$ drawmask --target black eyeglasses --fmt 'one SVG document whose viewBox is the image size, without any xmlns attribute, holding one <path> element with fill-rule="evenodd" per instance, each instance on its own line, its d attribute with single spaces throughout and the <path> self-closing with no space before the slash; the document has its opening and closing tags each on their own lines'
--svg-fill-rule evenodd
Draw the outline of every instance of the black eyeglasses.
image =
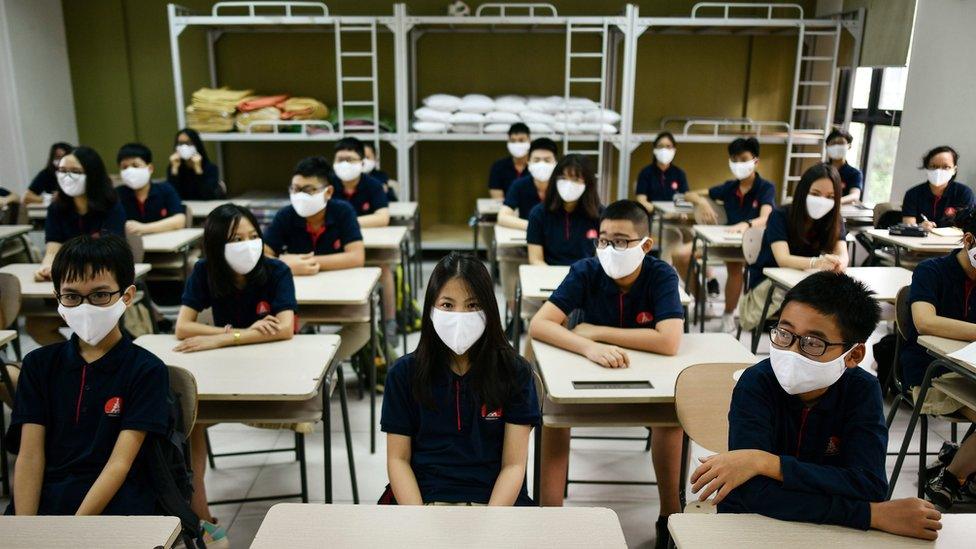
<svg viewBox="0 0 976 549">
<path fill-rule="evenodd" d="M 103 306 L 108 305 L 111 300 L 113 295 L 117 294 L 121 295 L 125 291 L 120 289 L 115 291 L 98 291 L 85 295 L 74 293 L 65 293 L 57 295 L 57 299 L 60 304 L 66 307 L 75 307 L 80 305 L 86 301 L 90 304 L 96 306 Z"/>
<path fill-rule="evenodd" d="M 71 169 L 62 167 L 58 167 L 55 171 L 58 173 L 62 173 L 74 175 L 83 175 L 84 171 L 81 169 Z"/>
<path fill-rule="evenodd" d="M 819 357 L 826 353 L 828 348 L 834 346 L 847 346 L 848 342 L 830 342 L 822 338 L 815 336 L 800 336 L 780 327 L 774 327 L 769 332 L 772 344 L 780 348 L 786 349 L 791 347 L 796 339 L 799 339 L 799 348 L 803 353 L 813 357 Z"/>
<path fill-rule="evenodd" d="M 643 240 L 642 238 L 632 239 L 608 239 L 600 238 L 596 240 L 596 247 L 599 249 L 604 249 L 611 245 L 616 251 L 624 251 L 629 248 L 631 243 Z"/>
<path fill-rule="evenodd" d="M 325 190 L 324 186 L 320 188 L 315 187 L 311 186 L 305 186 L 297 187 L 293 185 L 289 185 L 289 189 L 291 193 L 305 193 L 311 195 L 317 194 Z"/>
</svg>

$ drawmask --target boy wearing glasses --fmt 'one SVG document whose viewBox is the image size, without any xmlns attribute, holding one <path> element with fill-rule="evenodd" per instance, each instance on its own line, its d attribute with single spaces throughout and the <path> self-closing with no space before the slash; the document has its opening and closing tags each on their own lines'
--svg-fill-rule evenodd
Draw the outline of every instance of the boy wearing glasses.
<svg viewBox="0 0 976 549">
<path fill-rule="evenodd" d="M 579 354 L 606 368 L 625 368 L 630 364 L 626 349 L 669 355 L 677 354 L 683 329 L 684 315 L 679 296 L 677 275 L 672 267 L 648 254 L 652 247 L 647 212 L 638 202 L 622 200 L 607 206 L 601 218 L 595 258 L 584 259 L 573 264 L 568 275 L 532 320 L 529 332 L 532 338 Z M 662 508 L 657 524 L 659 546 L 667 543 L 666 516 L 679 511 L 678 492 L 682 431 L 676 427 L 655 427 L 652 439 L 652 455 Z M 543 469 L 541 479 L 541 505 L 557 506 L 562 504 L 568 462 L 570 429 L 543 428 Z M 582 321 L 571 330 L 565 326 L 569 314 L 577 310 L 582 311 Z"/>
<path fill-rule="evenodd" d="M 770 358 L 744 371 L 734 390 L 729 413 L 729 452 L 704 458 L 690 479 L 702 502 L 712 495 L 720 513 L 757 513 L 777 519 L 841 525 L 865 530 L 873 528 L 896 534 L 934 540 L 941 526 L 939 512 L 929 503 L 916 498 L 885 501 L 887 486 L 885 466 L 887 438 L 878 379 L 857 365 L 865 357 L 865 344 L 880 319 L 880 308 L 865 285 L 841 273 L 820 272 L 807 277 L 786 294 L 778 326 L 771 330 Z"/>
<path fill-rule="evenodd" d="M 52 276 L 60 314 L 75 333 L 70 340 L 36 349 L 25 357 L 19 377 L 8 440 L 13 451 L 19 454 L 15 469 L 13 498 L 5 514 L 30 515 L 156 515 L 155 498 L 140 449 L 148 433 L 165 435 L 168 421 L 168 370 L 158 358 L 132 342 L 119 328 L 119 319 L 135 297 L 133 257 L 124 239 L 110 234 L 97 238 L 85 235 L 67 241 L 53 260 Z"/>
</svg>

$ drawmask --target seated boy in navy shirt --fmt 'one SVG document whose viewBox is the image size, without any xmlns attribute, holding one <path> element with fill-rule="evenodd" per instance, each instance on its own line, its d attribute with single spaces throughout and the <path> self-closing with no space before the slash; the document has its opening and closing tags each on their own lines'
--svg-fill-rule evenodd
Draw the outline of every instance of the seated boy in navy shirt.
<svg viewBox="0 0 976 549">
<path fill-rule="evenodd" d="M 719 513 L 757 513 L 777 519 L 840 525 L 866 530 L 874 528 L 896 534 L 935 540 L 941 515 L 932 505 L 917 498 L 885 501 L 887 486 L 885 466 L 888 435 L 884 420 L 880 385 L 875 377 L 857 365 L 865 357 L 865 344 L 880 319 L 880 307 L 864 284 L 840 273 L 820 272 L 808 276 L 786 294 L 778 326 L 771 330 L 771 357 L 745 370 L 734 389 L 729 414 L 729 451 L 705 458 L 690 479 L 702 502 L 714 493 Z"/>
<path fill-rule="evenodd" d="M 398 182 L 390 178 L 389 174 L 380 169 L 376 151 L 372 142 L 368 141 L 363 141 L 364 151 L 365 156 L 363 160 L 363 173 L 373 178 L 382 184 L 388 200 L 390 202 L 398 201 L 396 190 L 398 186 Z"/>
<path fill-rule="evenodd" d="M 29 515 L 156 515 L 156 495 L 152 490 L 141 448 L 148 434 L 165 435 L 168 424 L 168 369 L 157 357 L 135 344 L 119 329 L 119 319 L 135 297 L 133 257 L 124 239 L 110 234 L 97 239 L 87 235 L 69 240 L 58 252 L 51 269 L 59 313 L 76 333 L 69 341 L 45 346 L 26 355 L 17 385 L 11 427 L 6 437 L 13 452 L 19 453 L 14 476 L 14 496 L 6 514 Z"/>
<path fill-rule="evenodd" d="M 154 170 L 151 150 L 141 143 L 129 143 L 121 147 L 117 155 L 117 160 L 123 185 L 117 189 L 120 201 L 125 209 L 127 218 L 125 229 L 127 233 L 143 235 L 180 229 L 186 227 L 186 218 L 181 200 L 175 189 L 167 182 L 154 183 L 150 180 Z"/>
<path fill-rule="evenodd" d="M 512 183 L 517 179 L 526 175 L 531 138 L 530 129 L 525 123 L 518 122 L 511 125 L 508 131 L 508 141 L 506 145 L 509 155 L 495 161 L 490 167 L 488 185 L 491 199 L 500 200 L 504 199 Z"/>
<path fill-rule="evenodd" d="M 683 310 L 680 302 L 677 275 L 672 267 L 648 254 L 652 248 L 647 211 L 637 202 L 622 200 L 608 206 L 602 215 L 596 257 L 579 261 L 572 266 L 568 275 L 531 321 L 529 333 L 532 338 L 579 354 L 606 368 L 626 368 L 630 362 L 625 348 L 667 355 L 677 354 L 683 329 Z M 679 511 L 678 492 L 682 430 L 676 427 L 655 427 L 652 439 L 652 454 L 661 502 L 661 515 L 657 524 L 659 540 L 667 540 L 666 516 Z M 543 428 L 543 469 L 541 479 L 541 505 L 561 505 L 567 472 L 570 434 L 569 429 Z M 564 325 L 570 313 L 582 310 L 582 322 L 570 330 Z"/>
</svg>

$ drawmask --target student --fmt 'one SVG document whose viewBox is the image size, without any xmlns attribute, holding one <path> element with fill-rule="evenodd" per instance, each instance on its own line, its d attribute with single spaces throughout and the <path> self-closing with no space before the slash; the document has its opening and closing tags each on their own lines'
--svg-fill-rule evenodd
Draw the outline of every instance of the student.
<svg viewBox="0 0 976 549">
<path fill-rule="evenodd" d="M 532 338 L 581 355 L 606 368 L 625 368 L 630 364 L 626 349 L 669 355 L 677 354 L 683 329 L 683 309 L 680 302 L 677 275 L 672 267 L 648 254 L 652 247 L 646 210 L 637 202 L 622 200 L 608 206 L 602 215 L 596 258 L 585 259 L 573 264 L 568 275 L 531 321 L 529 333 Z M 660 516 L 656 524 L 659 548 L 667 544 L 667 515 L 680 512 L 678 496 L 682 430 L 677 427 L 655 427 L 652 439 L 652 456 L 661 504 Z M 570 429 L 544 428 L 541 485 L 541 505 L 559 506 L 562 502 L 568 464 Z M 583 321 L 571 330 L 565 326 L 568 316 L 576 310 L 581 310 Z"/>
<path fill-rule="evenodd" d="M 971 207 L 976 203 L 973 192 L 968 186 L 955 180 L 958 170 L 958 153 L 950 146 L 939 146 L 928 151 L 923 158 L 922 168 L 926 170 L 927 183 L 922 183 L 907 190 L 904 196 L 902 207 L 903 222 L 907 224 L 917 224 L 928 231 L 934 228 L 952 226 L 954 217 L 959 210 Z"/>
<path fill-rule="evenodd" d="M 530 173 L 513 181 L 505 195 L 505 200 L 499 211 L 497 223 L 502 226 L 527 231 L 529 215 L 532 209 L 544 199 L 552 175 L 558 159 L 558 147 L 552 139 L 543 137 L 533 140 L 530 145 L 527 168 Z"/>
<path fill-rule="evenodd" d="M 70 340 L 36 349 L 25 357 L 19 378 L 8 438 L 12 451 L 19 454 L 13 480 L 13 498 L 5 514 L 30 515 L 157 515 L 156 497 L 147 474 L 145 453 L 140 451 L 148 433 L 165 436 L 168 425 L 169 370 L 157 357 L 134 343 L 119 329 L 119 320 L 135 297 L 133 256 L 126 242 L 113 234 L 99 238 L 83 235 L 67 241 L 55 258 L 51 271 L 59 314 L 75 332 Z"/>
<path fill-rule="evenodd" d="M 841 183 L 838 172 L 829 164 L 816 164 L 805 171 L 797 185 L 791 205 L 775 209 L 768 219 L 757 261 L 748 267 L 749 277 L 748 292 L 739 305 L 740 323 L 743 329 L 753 330 L 759 322 L 766 300 L 773 287 L 762 272 L 764 268 L 781 267 L 803 270 L 816 269 L 842 272 L 849 263 L 845 224 L 840 213 Z M 779 310 L 782 299 L 780 292 L 774 292 L 769 311 L 770 316 Z"/>
<path fill-rule="evenodd" d="M 848 131 L 838 128 L 832 130 L 828 135 L 826 141 L 826 154 L 830 163 L 838 172 L 843 185 L 841 203 L 846 204 L 856 203 L 860 201 L 863 193 L 863 175 L 861 171 L 847 163 L 846 157 L 853 142 L 853 137 Z"/>
<path fill-rule="evenodd" d="M 885 467 L 888 434 L 884 422 L 882 401 L 878 379 L 857 365 L 865 357 L 865 344 L 880 319 L 880 307 L 866 286 L 842 273 L 820 272 L 807 277 L 787 293 L 778 325 L 771 332 L 771 357 L 745 370 L 734 389 L 729 414 L 729 451 L 705 458 L 690 478 L 701 502 L 713 494 L 719 513 L 757 513 L 777 519 L 840 525 L 866 530 L 873 528 L 896 534 L 935 540 L 941 516 L 930 503 L 914 498 L 885 501 L 887 486 Z"/>
<path fill-rule="evenodd" d="M 186 284 L 174 332 L 180 343 L 173 349 L 178 352 L 194 352 L 225 347 L 292 339 L 297 305 L 293 278 L 287 265 L 280 260 L 263 256 L 264 243 L 259 224 L 250 210 L 234 204 L 225 204 L 211 211 L 204 224 L 203 247 L 204 257 L 197 262 Z M 204 478 L 207 462 L 206 426 L 197 422 L 191 434 L 191 457 L 194 489 L 190 507 L 204 522 L 203 527 L 209 535 L 219 539 L 226 538 L 226 531 L 218 525 L 209 509 Z M 213 326 L 198 321 L 199 314 L 207 308 L 212 309 Z"/>
<path fill-rule="evenodd" d="M 56 142 L 50 146 L 47 163 L 44 168 L 40 170 L 31 182 L 24 196 L 23 204 L 44 203 L 50 200 L 59 189 L 56 173 L 61 159 L 73 150 L 73 146 L 64 142 Z"/>
<path fill-rule="evenodd" d="M 427 287 L 420 338 L 416 351 L 397 360 L 387 376 L 380 427 L 387 433 L 387 465 L 390 487 L 381 502 L 389 502 L 389 490 L 399 505 L 533 505 L 526 492 L 525 480 L 530 432 L 542 420 L 531 368 L 504 339 L 491 278 L 483 264 L 475 258 L 454 252 L 437 262 Z"/>
<path fill-rule="evenodd" d="M 708 189 L 707 195 L 712 200 L 722 202 L 726 215 L 729 232 L 742 233 L 753 227 L 765 227 L 768 218 L 775 206 L 775 186 L 756 172 L 756 168 L 759 163 L 759 141 L 751 137 L 734 139 L 728 147 L 730 170 L 735 178 Z M 743 266 L 741 261 L 725 261 L 728 275 L 725 291 L 725 305 L 722 321 L 722 332 L 733 332 L 736 328 L 734 315 L 743 286 Z M 685 195 L 686 199 L 695 205 L 696 215 L 706 224 L 716 224 L 718 216 L 700 191 L 692 191 Z M 686 275 L 691 257 L 692 243 L 686 243 L 673 254 L 674 265 L 682 277 Z M 696 286 L 694 281 L 685 281 L 692 295 Z"/>
<path fill-rule="evenodd" d="M 672 163 L 676 150 L 676 143 L 673 135 L 666 131 L 658 134 L 653 143 L 653 161 L 639 172 L 636 187 L 636 200 L 644 206 L 648 213 L 654 213 L 653 201 L 674 201 L 674 195 L 687 193 L 689 188 L 685 172 Z M 692 237 L 689 229 L 671 226 L 666 228 L 662 245 L 662 259 L 669 261 L 674 248 Z"/>
<path fill-rule="evenodd" d="M 382 184 L 387 196 L 389 202 L 399 201 L 395 190 L 398 184 L 395 180 L 391 180 L 390 176 L 385 172 L 379 169 L 378 159 L 374 145 L 371 141 L 362 141 L 364 148 L 364 155 L 362 172 L 367 175 L 378 181 Z"/>
<path fill-rule="evenodd" d="M 178 193 L 182 200 L 208 200 L 221 199 L 225 197 L 225 191 L 221 185 L 218 167 L 209 161 L 204 145 L 197 131 L 190 128 L 184 128 L 177 132 L 174 141 L 174 151 L 169 158 L 169 168 L 167 172 L 167 180 Z"/>
<path fill-rule="evenodd" d="M 511 125 L 508 131 L 508 137 L 507 148 L 510 155 L 494 162 L 490 169 L 488 185 L 491 198 L 500 200 L 504 199 L 509 188 L 515 180 L 525 175 L 528 164 L 528 158 L 531 137 L 529 128 L 526 124 L 519 122 Z"/>
<path fill-rule="evenodd" d="M 535 265 L 570 265 L 578 260 L 593 256 L 602 210 L 595 176 L 586 157 L 579 154 L 571 154 L 564 157 L 555 167 L 551 176 L 552 185 L 548 185 L 543 202 L 535 206 L 529 214 L 527 236 L 529 263 Z"/>
<path fill-rule="evenodd" d="M 308 276 L 323 271 L 357 268 L 364 266 L 365 252 L 359 225 L 353 208 L 345 201 L 331 199 L 334 189 L 329 183 L 330 166 L 326 158 L 319 156 L 302 159 L 295 168 L 289 189 L 291 204 L 277 212 L 265 236 L 265 250 L 268 255 L 276 256 L 290 268 L 294 276 Z M 344 324 L 340 333 L 341 343 L 336 356 L 343 362 L 368 342 L 370 332 L 368 323 Z"/>
<path fill-rule="evenodd" d="M 117 160 L 123 185 L 117 191 L 127 217 L 125 232 L 144 235 L 180 229 L 186 227 L 186 218 L 183 205 L 178 194 L 168 182 L 152 183 L 151 178 L 154 170 L 151 150 L 139 143 L 129 143 L 121 147 L 117 155 Z"/>
</svg>

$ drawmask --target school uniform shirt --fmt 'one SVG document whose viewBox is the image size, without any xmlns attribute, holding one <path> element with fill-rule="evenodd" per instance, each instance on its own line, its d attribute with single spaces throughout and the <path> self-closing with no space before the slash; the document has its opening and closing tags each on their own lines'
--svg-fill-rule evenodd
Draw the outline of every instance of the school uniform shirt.
<svg viewBox="0 0 976 549">
<path fill-rule="evenodd" d="M 642 169 L 638 176 L 635 195 L 645 195 L 649 201 L 672 201 L 675 195 L 685 193 L 689 190 L 685 172 L 672 163 L 663 173 L 655 161 Z"/>
<path fill-rule="evenodd" d="M 487 504 L 501 469 L 505 424 L 538 426 L 542 420 L 530 366 L 521 357 L 517 358 L 516 391 L 501 408 L 490 410 L 472 389 L 469 376 L 460 376 L 450 371 L 434 375 L 431 388 L 434 408 L 430 409 L 417 402 L 413 396 L 412 387 L 416 357 L 412 352 L 397 360 L 387 375 L 382 407 L 381 424 L 382 432 L 411 437 L 411 465 L 424 502 L 477 503 Z M 515 505 L 532 505 L 524 481 Z"/>
<path fill-rule="evenodd" d="M 390 180 L 390 176 L 386 173 L 378 169 L 373 169 L 368 175 L 382 184 L 387 185 Z M 394 202 L 399 200 L 395 191 L 392 187 L 386 187 L 386 193 L 388 202 Z"/>
<path fill-rule="evenodd" d="M 775 206 L 775 186 L 756 173 L 755 181 L 750 189 L 744 196 L 741 192 L 739 180 L 732 179 L 709 189 L 709 197 L 713 200 L 722 201 L 727 217 L 727 224 L 731 225 L 757 218 L 763 205 Z"/>
<path fill-rule="evenodd" d="M 510 155 L 495 161 L 490 168 L 488 186 L 490 190 L 502 190 L 506 195 L 512 183 L 517 179 L 528 174 L 527 166 L 520 171 L 515 166 L 514 160 Z"/>
<path fill-rule="evenodd" d="M 957 259 L 958 249 L 947 255 L 923 260 L 913 271 L 908 303 L 925 302 L 934 306 L 938 316 L 972 323 L 976 322 L 976 296 L 973 295 L 976 282 L 970 280 Z M 913 322 L 902 328 L 906 331 L 906 341 L 901 350 L 899 361 L 902 368 L 903 381 L 910 387 L 921 386 L 928 365 L 935 359 L 917 342 L 918 333 Z M 940 375 L 948 371 L 942 367 L 935 375 Z"/>
<path fill-rule="evenodd" d="M 77 335 L 65 342 L 49 345 L 33 351 L 25 356 L 17 388 L 11 426 L 6 438 L 14 453 L 20 451 L 21 431 L 25 423 L 45 426 L 44 469 L 38 515 L 74 514 L 108 461 L 122 430 L 133 430 L 166 436 L 169 417 L 168 369 L 158 358 L 123 335 L 122 339 L 101 358 L 88 364 L 80 353 Z M 145 453 L 139 452 L 123 484 L 102 513 L 108 515 L 155 515 L 155 498 L 147 472 Z M 10 515 L 14 507 L 13 502 L 7 510 Z"/>
<path fill-rule="evenodd" d="M 29 190 L 37 195 L 41 195 L 43 193 L 53 194 L 59 191 L 59 187 L 55 173 L 53 170 L 45 168 L 39 171 L 32 180 L 28 188 Z"/>
<path fill-rule="evenodd" d="M 573 264 L 568 275 L 548 300 L 567 315 L 577 310 L 582 311 L 583 322 L 603 326 L 631 329 L 636 328 L 655 328 L 659 322 L 667 319 L 684 318 L 684 311 L 680 302 L 677 272 L 668 264 L 647 254 L 642 262 L 640 275 L 626 293 L 618 287 L 615 281 L 605 274 L 597 258 L 589 258 Z"/>
<path fill-rule="evenodd" d="M 863 173 L 858 169 L 845 162 L 838 170 L 843 186 L 842 194 L 846 196 L 854 189 L 859 189 L 863 192 Z"/>
<path fill-rule="evenodd" d="M 783 241 L 788 243 L 790 254 L 803 257 L 816 257 L 824 253 L 833 253 L 832 249 L 825 252 L 820 251 L 811 246 L 806 246 L 790 240 L 788 228 L 789 224 L 789 205 L 773 210 L 768 219 L 763 238 L 759 255 L 755 263 L 749 266 L 749 290 L 753 289 L 766 279 L 763 273 L 763 268 L 779 266 L 776 260 L 771 247 L 773 243 Z M 838 241 L 845 242 L 847 234 L 846 225 L 842 220 Z"/>
<path fill-rule="evenodd" d="M 182 304 L 199 312 L 209 307 L 213 310 L 214 325 L 219 327 L 229 325 L 238 328 L 246 328 L 267 315 L 276 315 L 285 310 L 297 311 L 294 282 L 290 269 L 284 262 L 273 258 L 263 257 L 258 265 L 263 264 L 268 276 L 262 286 L 248 285 L 227 297 L 216 299 L 211 294 L 208 281 L 207 260 L 203 258 L 197 262 L 187 282 L 182 298 Z"/>
<path fill-rule="evenodd" d="M 73 206 L 62 206 L 57 200 L 48 205 L 45 223 L 45 242 L 65 243 L 72 238 L 84 234 L 94 236 L 109 233 L 124 237 L 124 228 L 126 220 L 126 212 L 121 203 L 117 201 L 107 213 L 97 213 L 91 210 L 84 215 L 79 215 Z"/>
<path fill-rule="evenodd" d="M 514 181 L 505 193 L 504 205 L 512 209 L 517 211 L 520 218 L 527 220 L 534 207 L 542 201 L 532 176 L 528 175 L 519 178 Z"/>
<path fill-rule="evenodd" d="M 351 205 L 355 211 L 357 216 L 368 215 L 374 213 L 378 210 L 389 206 L 389 201 L 381 183 L 367 174 L 363 174 L 352 193 L 346 191 L 341 181 L 332 178 L 331 183 L 334 189 L 331 200 L 345 201 Z"/>
<path fill-rule="evenodd" d="M 813 407 L 807 408 L 797 396 L 787 394 L 779 384 L 768 359 L 745 370 L 734 388 L 729 414 L 729 450 L 757 449 L 779 456 L 783 482 L 757 475 L 730 492 L 717 508 L 720 513 L 756 513 L 782 520 L 841 525 L 866 530 L 870 527 L 870 503 L 885 500 L 887 489 L 885 465 L 888 434 L 884 421 L 880 385 L 875 377 L 859 367 L 847 369 Z"/>
<path fill-rule="evenodd" d="M 932 192 L 929 183 L 922 183 L 907 190 L 904 196 L 902 207 L 902 214 L 906 217 L 915 217 L 918 223 L 923 222 L 922 215 L 939 227 L 945 227 L 952 226 L 954 216 L 960 210 L 973 206 L 976 201 L 972 190 L 964 184 L 956 181 L 949 181 L 941 197 L 936 197 Z"/>
<path fill-rule="evenodd" d="M 177 192 L 182 200 L 208 200 L 221 199 L 225 197 L 225 193 L 220 184 L 219 170 L 216 165 L 206 161 L 202 165 L 202 173 L 198 174 L 186 163 L 181 163 L 175 176 L 167 165 L 167 181 Z"/>
<path fill-rule="evenodd" d="M 545 262 L 549 265 L 570 265 L 579 260 L 591 257 L 595 254 L 595 241 L 598 237 L 599 229 L 599 218 L 595 219 L 588 218 L 578 206 L 572 213 L 563 210 L 556 212 L 549 211 L 544 203 L 538 203 L 528 215 L 527 243 L 543 246 Z"/>
<path fill-rule="evenodd" d="M 316 255 L 326 255 L 343 252 L 347 244 L 363 240 L 356 215 L 351 206 L 345 201 L 331 200 L 326 204 L 324 225 L 316 230 L 311 228 L 306 219 L 299 215 L 290 204 L 278 211 L 264 237 L 264 242 L 279 255 L 284 253 L 301 254 L 312 252 Z"/>
<path fill-rule="evenodd" d="M 150 223 L 162 220 L 174 215 L 184 213 L 185 209 L 176 190 L 169 183 L 163 182 L 149 184 L 149 193 L 144 201 L 139 200 L 134 190 L 126 186 L 122 186 L 117 189 L 120 201 L 125 209 L 127 219 L 144 223 Z"/>
</svg>

